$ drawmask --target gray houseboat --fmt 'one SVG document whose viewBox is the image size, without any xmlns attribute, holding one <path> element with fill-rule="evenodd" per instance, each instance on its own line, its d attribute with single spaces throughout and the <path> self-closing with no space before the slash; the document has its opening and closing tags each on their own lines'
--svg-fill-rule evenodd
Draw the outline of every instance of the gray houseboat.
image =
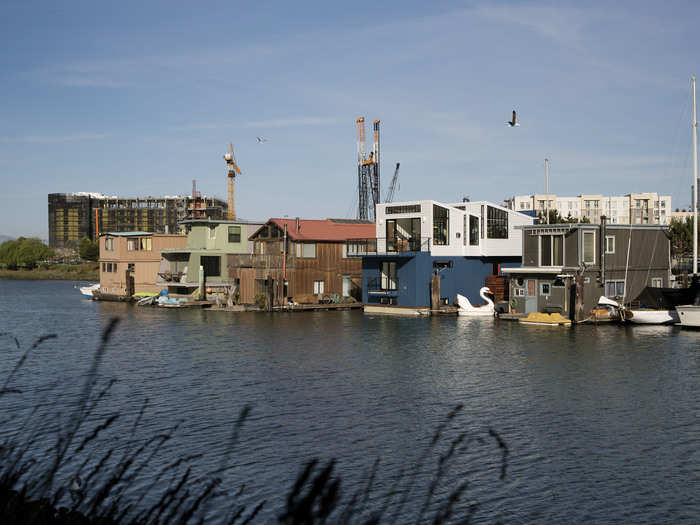
<svg viewBox="0 0 700 525">
<path fill-rule="evenodd" d="M 502 272 L 509 276 L 509 289 L 511 311 L 522 313 L 539 312 L 551 313 L 556 312 L 578 321 L 596 305 L 601 295 L 623 302 L 636 298 L 645 287 L 668 287 L 670 278 L 670 238 L 667 226 L 603 224 L 558 224 L 523 226 L 523 262 L 520 268 L 503 268 Z"/>
</svg>

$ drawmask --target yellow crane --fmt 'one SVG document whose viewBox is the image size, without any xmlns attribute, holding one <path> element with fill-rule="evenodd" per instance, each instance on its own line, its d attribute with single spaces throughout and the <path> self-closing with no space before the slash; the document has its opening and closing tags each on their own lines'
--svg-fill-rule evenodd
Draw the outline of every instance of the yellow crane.
<svg viewBox="0 0 700 525">
<path fill-rule="evenodd" d="M 241 175 L 242 173 L 235 160 L 234 152 L 232 143 L 230 143 L 230 149 L 228 153 L 224 154 L 224 158 L 226 162 L 228 169 L 227 175 L 228 179 L 228 210 L 227 219 L 232 220 L 236 220 L 235 207 L 235 199 L 234 201 L 235 191 L 234 187 L 236 174 Z"/>
</svg>

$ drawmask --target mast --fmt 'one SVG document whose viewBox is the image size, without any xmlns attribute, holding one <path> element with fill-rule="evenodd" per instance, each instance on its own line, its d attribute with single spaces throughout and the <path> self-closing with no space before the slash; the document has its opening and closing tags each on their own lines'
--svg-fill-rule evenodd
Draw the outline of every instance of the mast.
<svg viewBox="0 0 700 525">
<path fill-rule="evenodd" d="M 545 157 L 545 188 L 546 192 L 545 201 L 545 206 L 546 224 L 549 224 L 549 183 L 548 185 L 549 179 L 549 159 Z"/>
<path fill-rule="evenodd" d="M 698 272 L 697 258 L 698 260 L 698 155 L 697 132 L 698 123 L 697 122 L 696 99 L 696 79 L 694 74 L 692 80 L 693 108 L 693 191 L 693 226 L 694 230 L 693 241 L 693 273 L 695 276 Z"/>
</svg>

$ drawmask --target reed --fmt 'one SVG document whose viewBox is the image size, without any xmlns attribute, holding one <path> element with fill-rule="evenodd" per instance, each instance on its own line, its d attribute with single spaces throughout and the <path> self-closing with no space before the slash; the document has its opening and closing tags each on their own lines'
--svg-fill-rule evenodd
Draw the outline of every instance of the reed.
<svg viewBox="0 0 700 525">
<path fill-rule="evenodd" d="M 252 503 L 243 498 L 245 486 L 225 487 L 222 475 L 235 463 L 238 442 L 252 409 L 244 405 L 234 423 L 221 462 L 209 471 L 195 476 L 202 453 L 171 459 L 158 469 L 154 465 L 156 457 L 162 459 L 163 447 L 179 432 L 177 422 L 164 432 L 145 439 L 139 437 L 139 427 L 148 411 L 149 400 L 145 399 L 131 422 L 126 414 L 114 413 L 98 418 L 93 415 L 114 385 L 115 380 L 99 381 L 99 369 L 120 319 L 114 318 L 106 326 L 73 406 L 64 414 L 49 419 L 39 408 L 44 402 L 21 413 L 10 413 L 0 424 L 0 431 L 6 436 L 0 444 L 0 523 L 37 524 L 210 523 L 213 516 L 221 516 L 220 523 L 245 524 L 263 520 L 261 512 L 272 507 L 265 521 L 273 510 L 278 522 L 287 525 L 325 523 L 353 524 L 404 523 L 470 523 L 479 510 L 479 502 L 460 503 L 468 494 L 470 484 L 463 474 L 451 472 L 473 446 L 488 447 L 497 457 L 498 479 L 505 480 L 507 476 L 509 449 L 504 440 L 495 430 L 468 432 L 460 430 L 463 425 L 458 419 L 463 412 L 463 405 L 456 405 L 437 427 L 415 464 L 405 465 L 390 483 L 378 484 L 381 461 L 376 459 L 354 491 L 343 491 L 343 477 L 335 460 L 310 459 L 301 466 L 295 481 L 289 489 L 273 498 Z M 15 384 L 19 372 L 26 366 L 29 357 L 56 338 L 56 334 L 42 335 L 23 353 L 18 339 L 9 333 L 0 333 L 0 341 L 21 354 L 0 388 L 0 403 L 11 399 L 21 402 L 22 388 Z M 126 443 L 112 443 L 105 435 L 116 428 L 125 436 Z M 49 385 L 46 398 L 55 385 Z"/>
</svg>

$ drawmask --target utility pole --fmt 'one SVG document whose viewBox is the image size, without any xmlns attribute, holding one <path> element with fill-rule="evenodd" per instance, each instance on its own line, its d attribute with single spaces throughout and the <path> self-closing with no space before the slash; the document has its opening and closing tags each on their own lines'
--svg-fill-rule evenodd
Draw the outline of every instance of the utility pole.
<svg viewBox="0 0 700 525">
<path fill-rule="evenodd" d="M 698 127 L 696 106 L 696 78 L 693 74 L 692 79 L 693 109 L 693 189 L 693 221 L 694 225 L 693 248 L 693 273 L 695 276 L 698 272 L 698 266 L 697 262 L 698 256 L 698 184 L 698 155 L 697 132 Z"/>
<path fill-rule="evenodd" d="M 545 157 L 545 191 L 546 189 L 545 204 L 546 224 L 549 224 L 549 194 L 548 183 L 549 177 L 548 175 L 549 159 Z"/>
</svg>

